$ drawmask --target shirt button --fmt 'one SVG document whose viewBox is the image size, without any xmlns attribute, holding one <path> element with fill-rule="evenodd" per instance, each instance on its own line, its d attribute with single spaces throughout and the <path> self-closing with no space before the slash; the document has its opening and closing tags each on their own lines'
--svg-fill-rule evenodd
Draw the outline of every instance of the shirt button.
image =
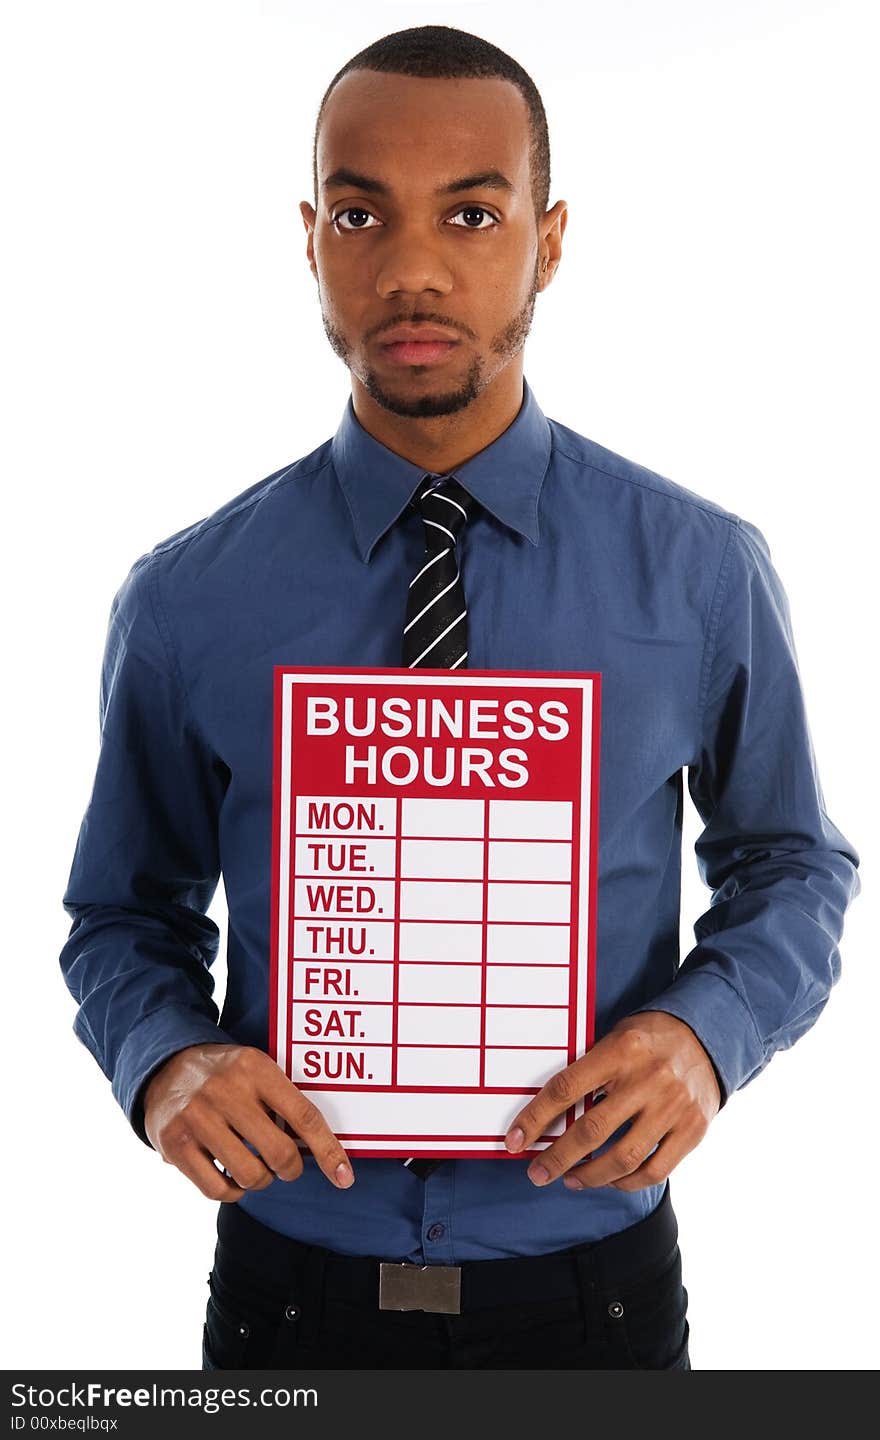
<svg viewBox="0 0 880 1440">
<path fill-rule="evenodd" d="M 443 1238 L 446 1232 L 446 1226 L 441 1223 L 436 1223 L 431 1225 L 427 1232 L 427 1238 L 432 1241 L 438 1241 Z"/>
</svg>

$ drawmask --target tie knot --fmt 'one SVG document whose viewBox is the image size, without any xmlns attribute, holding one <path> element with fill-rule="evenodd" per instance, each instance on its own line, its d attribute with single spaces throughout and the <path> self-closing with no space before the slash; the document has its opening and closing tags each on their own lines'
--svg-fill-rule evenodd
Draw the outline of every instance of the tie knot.
<svg viewBox="0 0 880 1440">
<path fill-rule="evenodd" d="M 424 476 L 413 502 L 416 509 L 421 513 L 425 526 L 425 542 L 428 550 L 434 550 L 451 543 L 455 544 L 474 506 L 473 497 L 452 477 L 442 477 L 438 484 L 430 485 L 434 476 Z"/>
</svg>

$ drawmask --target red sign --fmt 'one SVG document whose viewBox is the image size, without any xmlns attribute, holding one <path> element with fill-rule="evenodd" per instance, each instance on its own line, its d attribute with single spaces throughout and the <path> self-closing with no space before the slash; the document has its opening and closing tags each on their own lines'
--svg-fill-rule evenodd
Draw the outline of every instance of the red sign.
<svg viewBox="0 0 880 1440">
<path fill-rule="evenodd" d="M 593 1043 L 600 674 L 582 672 L 523 672 L 297 667 L 275 666 L 270 1049 L 279 1066 L 315 1103 L 352 1156 L 488 1157 L 507 1153 L 502 1137 L 525 1100 Z M 532 1149 L 543 1150 L 590 1102 L 580 1101 Z"/>
</svg>

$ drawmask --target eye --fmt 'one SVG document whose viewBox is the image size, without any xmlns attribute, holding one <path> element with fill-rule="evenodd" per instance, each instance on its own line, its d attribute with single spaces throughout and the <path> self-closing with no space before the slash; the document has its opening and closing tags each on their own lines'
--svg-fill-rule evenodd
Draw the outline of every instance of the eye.
<svg viewBox="0 0 880 1440">
<path fill-rule="evenodd" d="M 455 228 L 486 229 L 492 228 L 498 224 L 497 218 L 483 207 L 478 205 L 468 205 L 460 210 L 454 218 L 461 216 L 471 217 L 475 216 L 479 217 L 476 225 L 466 222 L 464 226 Z M 489 219 L 492 225 L 486 226 L 480 223 L 480 219 Z"/>
<path fill-rule="evenodd" d="M 371 213 L 362 207 L 347 207 L 333 216 L 331 223 L 343 230 L 361 230 L 369 227 L 361 222 L 361 217 L 372 218 Z M 344 225 L 340 223 L 343 216 L 358 217 L 353 223 Z"/>
<path fill-rule="evenodd" d="M 454 228 L 466 228 L 474 230 L 486 230 L 496 227 L 499 223 L 496 217 L 484 207 L 477 205 L 469 205 L 461 208 L 453 218 Z M 376 218 L 363 207 L 356 206 L 344 208 L 331 217 L 331 222 L 337 229 L 348 232 L 370 228 L 368 221 Z M 464 220 L 462 224 L 455 224 L 460 219 Z M 488 225 L 482 222 L 489 220 Z"/>
</svg>

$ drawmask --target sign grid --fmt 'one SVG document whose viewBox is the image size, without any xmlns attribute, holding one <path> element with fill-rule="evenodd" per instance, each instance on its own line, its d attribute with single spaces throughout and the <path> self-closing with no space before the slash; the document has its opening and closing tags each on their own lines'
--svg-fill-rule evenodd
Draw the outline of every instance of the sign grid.
<svg viewBox="0 0 880 1440">
<path fill-rule="evenodd" d="M 504 1154 L 503 1134 L 523 1100 L 592 1044 L 599 676 L 451 672 L 276 667 L 271 1049 L 295 1085 L 309 1092 L 352 1155 L 494 1156 Z M 542 1150 L 584 1107 L 581 1101 L 533 1146 Z"/>
</svg>

